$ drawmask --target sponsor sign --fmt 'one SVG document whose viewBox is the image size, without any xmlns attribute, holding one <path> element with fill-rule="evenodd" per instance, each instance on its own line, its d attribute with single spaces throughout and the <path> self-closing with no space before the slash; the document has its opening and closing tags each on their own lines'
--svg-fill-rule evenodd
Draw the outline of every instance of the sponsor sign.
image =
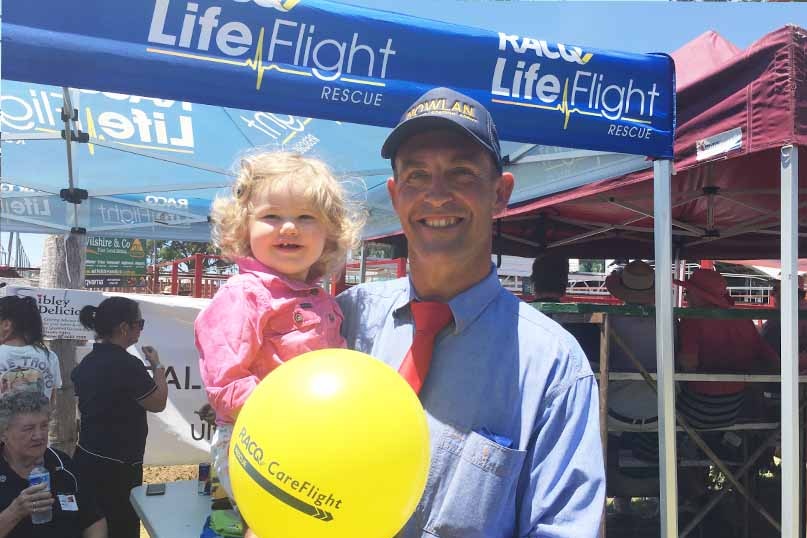
<svg viewBox="0 0 807 538">
<path fill-rule="evenodd" d="M 725 156 L 727 153 L 742 149 L 742 129 L 738 127 L 703 139 L 696 140 L 696 157 L 698 161 L 709 160 Z"/>
<path fill-rule="evenodd" d="M 85 267 L 87 275 L 144 275 L 146 271 L 146 255 L 143 242 L 139 239 L 98 237 L 90 237 L 87 242 L 86 253 L 86 263 Z"/>
<path fill-rule="evenodd" d="M 30 296 L 36 299 L 42 319 L 44 337 L 52 339 L 62 339 L 83 340 L 95 338 L 93 332 L 83 327 L 79 320 L 79 313 L 82 307 L 89 305 L 97 306 L 104 298 L 100 293 L 91 291 L 8 286 L 6 295 Z"/>
</svg>

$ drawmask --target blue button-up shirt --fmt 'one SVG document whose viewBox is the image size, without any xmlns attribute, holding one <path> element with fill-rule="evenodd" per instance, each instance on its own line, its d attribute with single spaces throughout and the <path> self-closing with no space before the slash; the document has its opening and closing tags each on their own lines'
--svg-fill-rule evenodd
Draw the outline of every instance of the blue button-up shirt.
<svg viewBox="0 0 807 538">
<path fill-rule="evenodd" d="M 606 492 L 599 426 L 597 385 L 587 360 L 574 338 L 550 319 L 501 288 L 495 269 L 482 281 L 449 301 L 455 322 L 441 332 L 436 341 L 429 373 L 420 394 L 428 418 L 431 448 L 431 464 L 426 489 L 414 515 L 399 534 L 399 538 L 592 538 L 597 536 Z M 350 348 L 373 355 L 397 369 L 411 346 L 414 328 L 408 303 L 417 296 L 408 278 L 353 287 L 337 298 L 345 316 L 343 333 Z"/>
</svg>

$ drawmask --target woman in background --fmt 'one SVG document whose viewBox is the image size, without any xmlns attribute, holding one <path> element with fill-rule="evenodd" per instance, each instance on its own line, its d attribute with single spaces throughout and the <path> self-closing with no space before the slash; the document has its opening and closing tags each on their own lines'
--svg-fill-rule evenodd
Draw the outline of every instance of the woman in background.
<svg viewBox="0 0 807 538">
<path fill-rule="evenodd" d="M 55 391 L 63 385 L 58 357 L 45 346 L 43 339 L 43 324 L 35 297 L 9 296 L 0 298 L 0 395 L 17 390 L 36 390 L 53 403 Z"/>
<path fill-rule="evenodd" d="M 74 457 L 80 475 L 93 489 L 100 508 L 107 518 L 110 536 L 117 538 L 139 538 L 139 519 L 129 501 L 131 488 L 142 484 L 143 473 L 142 464 L 148 430 L 146 412 L 160 412 L 166 407 L 167 391 L 164 367 L 160 364 L 159 355 L 153 347 L 143 346 L 142 351 L 154 371 L 153 380 L 141 359 L 127 352 L 127 348 L 137 343 L 145 324 L 136 301 L 122 297 L 110 297 L 101 302 L 98 307 L 86 306 L 81 310 L 79 318 L 83 326 L 95 331 L 97 337 L 92 350 L 72 372 L 71 378 L 75 386 L 81 418 L 80 434 Z"/>
<path fill-rule="evenodd" d="M 5 394 L 0 398 L 0 503 L 0 538 L 56 537 L 61 538 L 108 538 L 107 525 L 82 477 L 76 473 L 75 466 L 68 455 L 47 446 L 50 409 L 46 398 L 34 391 L 22 391 Z M 28 477 L 32 469 L 40 463 L 50 472 L 50 491 L 46 491 L 43 484 L 29 486 Z M 52 511 L 52 520 L 47 523 L 34 525 L 31 519 L 32 513 Z M 63 505 L 57 499 L 66 501 Z"/>
</svg>

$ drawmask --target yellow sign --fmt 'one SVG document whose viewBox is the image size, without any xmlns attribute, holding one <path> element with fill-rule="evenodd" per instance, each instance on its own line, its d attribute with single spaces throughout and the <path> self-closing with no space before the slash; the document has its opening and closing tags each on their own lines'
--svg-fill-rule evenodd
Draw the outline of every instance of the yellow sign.
<svg viewBox="0 0 807 538">
<path fill-rule="evenodd" d="M 134 258 L 145 258 L 145 252 L 140 239 L 134 239 L 131 246 L 129 250 L 129 255 Z"/>
</svg>

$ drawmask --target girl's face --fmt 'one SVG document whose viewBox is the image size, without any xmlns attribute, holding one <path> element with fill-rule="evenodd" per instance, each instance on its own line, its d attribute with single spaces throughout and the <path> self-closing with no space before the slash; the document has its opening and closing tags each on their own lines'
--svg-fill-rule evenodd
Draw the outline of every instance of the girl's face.
<svg viewBox="0 0 807 538">
<path fill-rule="evenodd" d="M 252 198 L 253 211 L 250 217 L 249 230 L 249 238 L 252 254 L 259 262 L 291 279 L 305 281 L 308 277 L 311 266 L 319 260 L 323 253 L 327 236 L 326 226 L 312 206 L 287 190 L 276 192 L 255 193 Z"/>
</svg>

